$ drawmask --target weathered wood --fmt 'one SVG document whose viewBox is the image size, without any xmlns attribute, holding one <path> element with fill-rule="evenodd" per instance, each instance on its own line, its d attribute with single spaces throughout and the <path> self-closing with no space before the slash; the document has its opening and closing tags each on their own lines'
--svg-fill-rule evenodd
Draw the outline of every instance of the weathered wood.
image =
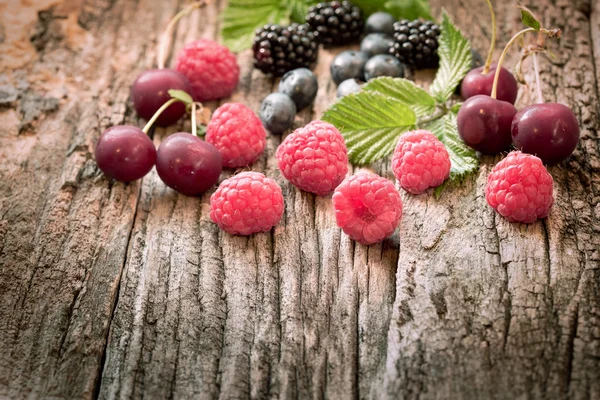
<svg viewBox="0 0 600 400">
<path fill-rule="evenodd" d="M 479 174 L 449 188 L 438 201 L 431 193 L 413 197 L 402 192 L 405 213 L 398 233 L 378 246 L 366 247 L 352 242 L 336 228 L 330 197 L 316 197 L 293 188 L 278 172 L 273 153 L 283 137 L 269 135 L 266 153 L 252 168 L 275 178 L 282 186 L 286 202 L 284 219 L 272 232 L 244 238 L 225 235 L 208 218 L 209 193 L 199 198 L 184 197 L 165 187 L 154 171 L 140 182 L 126 185 L 109 181 L 97 170 L 93 158 L 94 141 L 105 127 L 118 123 L 140 124 L 128 102 L 129 85 L 140 71 L 153 65 L 157 33 L 181 5 L 179 1 L 48 0 L 29 7 L 0 5 L 2 46 L 0 104 L 0 334 L 0 397 L 67 398 L 274 398 L 599 398 L 600 394 L 600 114 L 598 83 L 600 72 L 600 4 L 591 0 L 542 0 L 525 2 L 549 25 L 563 28 L 563 40 L 552 45 L 557 60 L 541 59 L 541 75 L 546 99 L 572 105 L 582 126 L 582 142 L 570 161 L 549 170 L 555 179 L 556 204 L 548 220 L 528 226 L 507 223 L 486 206 L 483 191 L 487 175 L 497 158 L 485 157 Z M 477 49 L 485 54 L 490 34 L 485 3 L 477 0 L 434 0 L 434 11 L 446 7 Z M 223 1 L 218 1 L 182 20 L 174 36 L 174 52 L 191 39 L 216 37 Z M 238 55 L 243 75 L 233 99 L 255 109 L 277 83 L 251 68 L 250 52 Z M 320 89 L 314 108 L 298 114 L 296 127 L 320 116 L 336 96 L 327 69 L 335 51 L 321 50 L 317 71 Z M 496 2 L 502 44 L 519 28 L 518 12 L 512 5 Z M 189 128 L 189 122 L 153 132 L 156 146 L 170 133 Z M 533 88 L 521 88 L 519 105 L 533 101 Z M 380 161 L 373 169 L 392 180 L 388 164 Z M 416 79 L 427 85 L 428 76 L 419 74 Z M 514 64 L 516 51 L 507 62 Z"/>
</svg>

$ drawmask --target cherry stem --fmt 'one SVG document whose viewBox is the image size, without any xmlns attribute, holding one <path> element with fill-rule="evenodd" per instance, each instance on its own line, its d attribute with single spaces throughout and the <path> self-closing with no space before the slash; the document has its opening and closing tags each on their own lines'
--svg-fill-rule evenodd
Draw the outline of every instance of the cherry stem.
<svg viewBox="0 0 600 400">
<path fill-rule="evenodd" d="M 189 14 L 190 12 L 207 4 L 207 1 L 196 1 L 183 9 L 172 18 L 169 22 L 163 33 L 160 38 L 157 53 L 157 64 L 159 69 L 164 69 L 168 50 L 170 46 L 170 41 L 174 28 L 179 20 L 184 16 Z"/>
<path fill-rule="evenodd" d="M 527 28 L 522 30 L 512 37 L 505 47 L 501 55 L 496 68 L 491 95 L 492 98 L 496 99 L 497 95 L 497 90 L 498 82 L 502 64 L 505 58 L 509 48 L 516 42 L 519 37 L 528 32 L 535 31 L 535 29 L 531 28 Z"/>
<path fill-rule="evenodd" d="M 198 137 L 197 132 L 196 113 L 196 102 L 193 102 L 191 106 L 191 122 L 192 128 L 191 126 L 192 134 L 192 135 Z"/>
<path fill-rule="evenodd" d="M 496 30 L 497 30 L 495 13 L 493 7 L 490 0 L 486 0 L 490 12 L 492 25 L 492 36 L 489 50 L 488 54 L 482 73 L 484 75 L 489 73 L 490 67 L 492 62 L 494 47 L 495 49 L 496 35 Z"/>
<path fill-rule="evenodd" d="M 541 87 L 541 83 L 539 70 L 539 66 L 536 52 L 533 52 L 532 58 L 533 58 L 534 71 L 535 75 L 536 84 L 536 88 L 538 100 L 538 103 L 544 103 L 544 100 Z"/>
<path fill-rule="evenodd" d="M 174 103 L 177 102 L 182 101 L 180 100 L 175 98 L 171 98 L 171 99 L 164 103 L 156 112 L 153 116 L 147 123 L 142 130 L 143 132 L 147 134 L 152 126 L 162 113 L 165 110 Z"/>
</svg>

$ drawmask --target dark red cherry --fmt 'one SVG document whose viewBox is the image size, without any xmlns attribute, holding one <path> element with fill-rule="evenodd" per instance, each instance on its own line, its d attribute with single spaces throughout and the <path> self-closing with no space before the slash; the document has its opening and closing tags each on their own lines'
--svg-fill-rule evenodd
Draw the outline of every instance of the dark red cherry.
<svg viewBox="0 0 600 400">
<path fill-rule="evenodd" d="M 492 64 L 487 74 L 482 74 L 484 66 L 473 69 L 466 75 L 461 84 L 461 97 L 465 100 L 477 95 L 483 95 L 490 96 L 492 91 L 494 77 L 496 70 L 496 64 Z M 518 85 L 514 76 L 507 70 L 501 66 L 498 82 L 497 93 L 497 99 L 514 104 L 516 100 L 518 92 Z"/>
<path fill-rule="evenodd" d="M 523 109 L 516 114 L 512 123 L 512 138 L 514 146 L 524 152 L 536 155 L 545 163 L 551 165 L 556 164 L 570 156 L 575 149 L 579 140 L 580 131 L 578 122 L 572 110 L 563 104 L 555 103 L 542 103 L 532 105 Z"/>
<path fill-rule="evenodd" d="M 477 95 L 466 100 L 462 105 L 457 116 L 458 132 L 465 144 L 482 153 L 490 155 L 498 153 L 508 149 L 511 144 L 511 125 L 513 118 L 517 112 L 516 108 L 512 104 L 483 95 Z"/>
<path fill-rule="evenodd" d="M 154 165 L 156 160 L 156 149 L 150 138 L 139 128 L 132 126 L 113 126 L 102 133 L 96 145 L 95 154 L 96 161 L 100 169 L 107 175 L 119 181 L 127 182 L 139 179 L 146 175 L 150 171 Z"/>
<path fill-rule="evenodd" d="M 151 69 L 141 73 L 132 85 L 131 92 L 131 97 L 136 111 L 139 116 L 147 120 L 151 119 L 158 109 L 171 98 L 167 90 L 173 89 L 178 90 L 182 90 L 189 93 L 190 87 L 188 80 L 184 75 L 173 69 Z M 178 102 L 173 104 L 163 111 L 156 121 L 156 124 L 160 126 L 168 126 L 173 124 L 179 120 L 185 113 L 185 104 Z"/>
<path fill-rule="evenodd" d="M 183 194 L 190 196 L 201 194 L 213 186 L 217 182 L 222 169 L 222 159 L 220 154 L 214 146 L 188 133 L 180 132 L 169 136 L 162 142 L 158 150 L 156 164 L 158 175 L 166 185 Z"/>
</svg>

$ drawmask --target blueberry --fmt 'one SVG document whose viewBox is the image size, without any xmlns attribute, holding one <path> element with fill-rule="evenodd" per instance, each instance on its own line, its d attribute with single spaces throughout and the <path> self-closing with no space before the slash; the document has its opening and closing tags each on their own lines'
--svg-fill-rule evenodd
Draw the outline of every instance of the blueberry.
<svg viewBox="0 0 600 400">
<path fill-rule="evenodd" d="M 359 92 L 363 83 L 355 79 L 349 79 L 344 81 L 338 86 L 337 91 L 337 98 L 341 98 L 350 94 Z"/>
<path fill-rule="evenodd" d="M 360 46 L 360 50 L 365 53 L 370 57 L 379 54 L 384 54 L 388 53 L 389 49 L 393 46 L 394 42 L 392 38 L 384 34 L 380 33 L 371 33 L 366 36 L 362 41 Z"/>
<path fill-rule="evenodd" d="M 365 65 L 364 74 L 367 81 L 374 78 L 382 76 L 397 77 L 402 77 L 404 74 L 404 65 L 395 57 L 390 55 L 378 54 L 369 59 Z"/>
<path fill-rule="evenodd" d="M 282 133 L 292 126 L 296 113 L 296 107 L 293 101 L 288 95 L 281 93 L 271 93 L 262 102 L 260 110 L 260 117 L 264 125 L 271 133 L 278 134 Z"/>
<path fill-rule="evenodd" d="M 318 88 L 317 80 L 314 74 L 308 68 L 300 68 L 287 72 L 280 81 L 278 91 L 289 96 L 295 103 L 298 112 L 313 102 L 316 96 Z"/>
<path fill-rule="evenodd" d="M 365 25 L 365 33 L 384 33 L 390 36 L 394 34 L 394 30 L 393 25 L 396 21 L 394 17 L 388 13 L 382 12 L 376 12 L 367 18 Z"/>
<path fill-rule="evenodd" d="M 339 84 L 345 80 L 352 78 L 362 80 L 364 73 L 364 66 L 368 59 L 368 55 L 364 52 L 348 50 L 337 55 L 332 62 L 330 69 L 332 77 L 336 84 Z"/>
</svg>

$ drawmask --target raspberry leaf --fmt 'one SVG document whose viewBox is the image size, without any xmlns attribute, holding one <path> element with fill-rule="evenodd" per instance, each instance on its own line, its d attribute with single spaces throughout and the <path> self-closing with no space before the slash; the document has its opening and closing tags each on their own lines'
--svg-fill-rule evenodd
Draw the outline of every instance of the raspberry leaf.
<svg viewBox="0 0 600 400">
<path fill-rule="evenodd" d="M 221 34 L 224 44 L 234 52 L 238 52 L 251 47 L 253 40 L 255 29 L 261 26 L 269 23 L 288 24 L 290 21 L 290 15 L 292 10 L 288 7 L 288 2 L 279 0 L 230 0 L 228 6 L 223 14 L 222 21 Z"/>
<path fill-rule="evenodd" d="M 338 128 L 344 137 L 349 153 L 349 158 L 352 163 L 361 165 L 371 163 L 392 153 L 398 137 L 412 127 L 417 121 L 415 113 L 411 108 L 401 101 L 376 92 L 363 91 L 356 94 L 345 96 L 337 102 L 323 115 L 322 119 L 331 123 Z"/>
<path fill-rule="evenodd" d="M 363 88 L 364 91 L 368 91 L 377 92 L 400 101 L 412 108 L 418 118 L 420 118 L 431 115 L 434 111 L 436 106 L 436 100 L 431 95 L 411 81 L 403 78 L 380 77 L 369 81 Z"/>
<path fill-rule="evenodd" d="M 438 54 L 440 59 L 439 68 L 430 90 L 432 95 L 440 102 L 444 102 L 450 99 L 459 83 L 470 70 L 472 67 L 472 60 L 471 47 L 469 42 L 449 19 L 448 15 L 444 11 L 441 27 L 441 34 L 439 38 L 439 43 Z"/>
<path fill-rule="evenodd" d="M 423 128 L 431 131 L 446 147 L 450 156 L 451 163 L 450 180 L 455 180 L 476 171 L 479 165 L 479 161 L 474 150 L 466 146 L 459 136 L 457 126 L 457 116 L 453 113 L 449 113 L 442 117 L 432 122 L 423 127 Z"/>
<path fill-rule="evenodd" d="M 427 0 L 390 0 L 384 3 L 385 10 L 397 18 L 409 19 L 410 20 L 421 18 L 432 20 L 431 12 L 429 4 Z"/>
</svg>

